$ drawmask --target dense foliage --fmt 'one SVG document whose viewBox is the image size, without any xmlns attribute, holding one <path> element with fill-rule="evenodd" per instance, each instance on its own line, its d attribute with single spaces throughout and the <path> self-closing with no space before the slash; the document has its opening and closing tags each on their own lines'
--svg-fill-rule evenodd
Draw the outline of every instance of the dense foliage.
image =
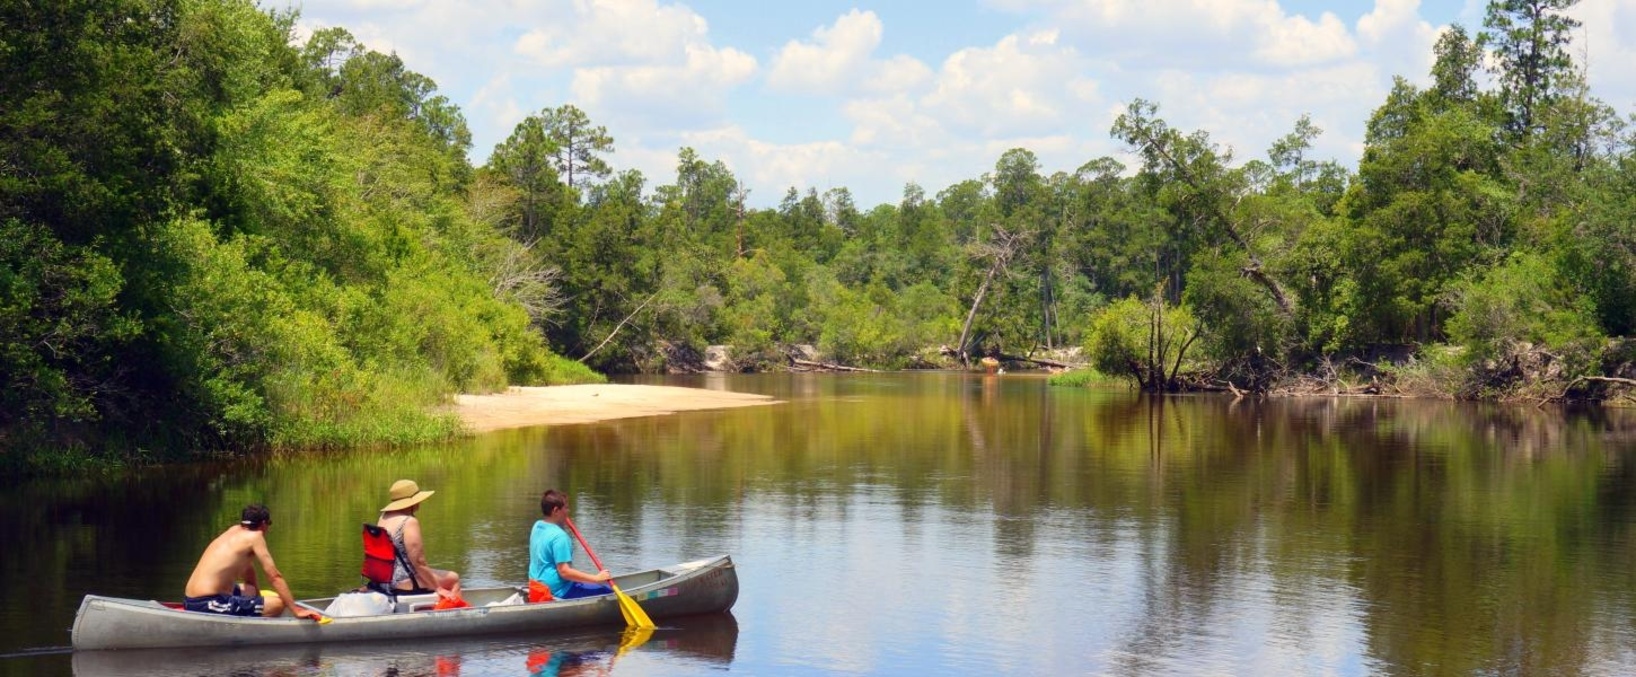
<svg viewBox="0 0 1636 677">
<path fill-rule="evenodd" d="M 727 165 L 680 148 L 674 183 L 652 186 L 641 173 L 616 167 L 614 135 L 571 104 L 529 114 L 478 168 L 467 160 L 470 138 L 459 110 L 395 56 L 369 51 L 338 27 L 296 41 L 292 14 L 259 12 L 249 0 L 65 0 L 0 6 L 0 448 L 125 452 L 326 445 L 447 435 L 451 422 L 427 413 L 452 392 L 597 377 L 592 371 L 661 371 L 713 344 L 729 344 L 740 369 L 782 364 L 791 345 L 811 344 L 827 360 L 882 368 L 1082 346 L 1099 369 L 1157 391 L 1202 386 L 1264 391 L 1295 375 L 1375 362 L 1382 355 L 1434 355 L 1443 394 L 1504 397 L 1539 385 L 1596 397 L 1629 368 L 1621 338 L 1636 328 L 1636 154 L 1621 117 L 1590 94 L 1571 54 L 1570 0 L 1495 0 L 1477 37 L 1457 25 L 1441 35 L 1426 88 L 1401 78 L 1370 118 L 1356 170 L 1309 157 L 1321 130 L 1304 116 L 1260 158 L 1241 161 L 1202 132 L 1171 127 L 1155 102 L 1134 100 L 1109 132 L 1132 151 L 1136 167 L 1103 157 L 1048 176 L 1027 148 L 1004 152 L 992 171 L 931 194 L 910 183 L 898 203 L 860 208 L 847 190 L 788 189 L 774 208 L 750 208 L 748 190 Z"/>
<path fill-rule="evenodd" d="M 596 377 L 551 357 L 522 306 L 493 284 L 496 270 L 519 245 L 471 215 L 465 200 L 474 173 L 465 158 L 470 139 L 459 111 L 396 58 L 361 49 L 343 31 L 327 31 L 300 45 L 292 39 L 293 15 L 261 12 L 248 0 L 66 0 L 0 4 L 0 445 L 7 468 L 101 458 L 321 446 L 434 438 L 452 433 L 454 421 L 434 411 L 452 392 L 492 390 L 510 383 Z"/>
</svg>

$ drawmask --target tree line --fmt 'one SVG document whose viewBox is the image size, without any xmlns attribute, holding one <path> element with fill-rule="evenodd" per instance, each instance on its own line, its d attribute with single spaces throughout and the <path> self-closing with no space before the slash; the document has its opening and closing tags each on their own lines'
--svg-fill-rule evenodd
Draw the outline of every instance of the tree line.
<svg viewBox="0 0 1636 677">
<path fill-rule="evenodd" d="M 0 448 L 11 462 L 42 456 L 67 465 L 98 458 L 429 439 L 452 433 L 453 421 L 431 412 L 453 392 L 598 379 L 597 372 L 665 371 L 706 345 L 730 344 L 739 369 L 778 368 L 789 345 L 811 344 L 832 362 L 883 368 L 926 366 L 990 355 L 1080 347 L 1097 369 L 1155 391 L 1206 387 L 1268 392 L 1316 375 L 1329 387 L 1365 376 L 1466 398 L 1540 394 L 1603 397 L 1624 378 L 1636 305 L 1632 140 L 1624 117 L 1589 93 L 1583 67 L 1571 58 L 1572 0 L 1493 0 L 1477 35 L 1454 25 L 1439 38 L 1427 87 L 1399 78 L 1367 123 L 1364 152 L 1355 169 L 1311 157 L 1320 130 L 1305 116 L 1260 156 L 1241 161 L 1202 130 L 1175 129 L 1154 102 L 1133 100 L 1109 132 L 1132 152 L 1134 167 L 1105 156 L 1048 176 L 1031 150 L 1007 150 L 990 171 L 931 194 L 909 183 L 898 202 L 860 209 L 847 189 L 789 188 L 774 208 L 749 208 L 749 190 L 724 163 L 681 148 L 674 182 L 652 186 L 640 172 L 615 168 L 615 137 L 573 105 L 550 106 L 525 118 L 479 167 L 468 161 L 471 138 L 460 110 L 397 57 L 369 50 L 339 27 L 296 40 L 294 12 L 262 11 L 248 0 L 69 0 L 0 9 Z"/>
<path fill-rule="evenodd" d="M 563 273 L 557 288 L 564 303 L 545 326 L 552 345 L 603 370 L 657 370 L 667 363 L 663 344 L 731 344 L 749 368 L 781 361 L 779 346 L 809 342 L 835 361 L 890 368 L 932 363 L 938 345 L 959 357 L 1082 346 L 1100 370 L 1157 391 L 1204 387 L 1266 392 L 1318 373 L 1334 388 L 1342 372 L 1426 383 L 1419 391 L 1470 398 L 1538 394 L 1602 397 L 1626 369 L 1625 337 L 1636 322 L 1629 189 L 1632 140 L 1625 118 L 1588 91 L 1584 69 L 1572 59 L 1571 0 L 1495 0 L 1476 35 L 1456 24 L 1439 36 L 1427 87 L 1400 77 L 1367 122 L 1363 155 L 1354 169 L 1312 157 L 1321 130 L 1305 115 L 1259 156 L 1241 160 L 1202 130 L 1177 129 L 1151 101 L 1133 100 L 1109 131 L 1132 152 L 1134 167 L 1107 156 L 1047 176 L 1034 153 L 1020 147 L 1002 154 L 991 171 L 931 194 L 910 183 L 898 203 L 860 210 L 847 190 L 789 189 L 774 209 L 746 208 L 746 189 L 728 167 L 682 148 L 675 182 L 648 190 L 640 173 L 610 169 L 614 140 L 573 106 L 550 107 L 524 121 L 478 172 L 477 184 L 509 207 L 501 222 Z"/>
</svg>

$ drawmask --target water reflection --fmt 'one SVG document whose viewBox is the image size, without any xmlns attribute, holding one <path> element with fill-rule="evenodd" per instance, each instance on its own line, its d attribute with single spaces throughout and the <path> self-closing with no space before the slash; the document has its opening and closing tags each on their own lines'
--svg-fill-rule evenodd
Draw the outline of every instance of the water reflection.
<svg viewBox="0 0 1636 677">
<path fill-rule="evenodd" d="M 620 674 L 643 674 L 644 667 L 662 664 L 676 668 L 677 673 L 724 670 L 731 663 L 738 638 L 738 621 L 729 613 L 666 620 L 646 641 L 632 645 L 625 630 L 613 628 L 550 636 L 506 636 L 406 642 L 389 641 L 348 644 L 198 649 L 78 652 L 71 657 L 75 677 L 167 677 L 183 675 L 233 675 L 237 677 L 281 677 L 313 674 L 366 677 L 452 677 L 503 674 L 556 676 Z"/>
<path fill-rule="evenodd" d="M 1317 398 L 1265 401 L 1204 396 L 1149 398 L 1120 390 L 1060 390 L 1027 376 L 886 375 L 703 377 L 695 385 L 769 394 L 786 405 L 495 434 L 443 447 L 283 458 L 260 464 L 170 469 L 111 481 L 30 484 L 0 494 L 0 652 L 64 645 L 79 595 L 92 591 L 124 597 L 175 597 L 202 545 L 252 499 L 268 503 L 278 519 L 271 546 L 298 596 L 323 596 L 358 585 L 358 523 L 373 519 L 381 488 L 405 476 L 438 491 L 439 509 L 423 514 L 430 558 L 462 572 L 473 586 L 516 584 L 525 577 L 527 536 L 543 488 L 560 487 L 576 497 L 575 518 L 611 569 L 650 567 L 728 552 L 738 565 L 744 641 L 728 649 L 731 670 L 756 674 L 1636 674 L 1636 410 L 1571 411 L 1435 402 Z M 619 674 L 661 674 L 662 635 L 621 656 L 612 636 L 575 650 Z M 518 647 L 484 642 L 450 651 L 462 673 L 522 671 L 537 643 Z M 436 671 L 438 654 L 417 653 L 400 670 Z"/>
</svg>

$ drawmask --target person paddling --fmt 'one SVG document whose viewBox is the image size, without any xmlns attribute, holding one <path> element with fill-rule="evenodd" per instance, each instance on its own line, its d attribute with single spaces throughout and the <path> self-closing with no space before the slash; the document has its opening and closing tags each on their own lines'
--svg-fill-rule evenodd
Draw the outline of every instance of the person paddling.
<svg viewBox="0 0 1636 677">
<path fill-rule="evenodd" d="M 276 565 L 265 540 L 265 534 L 271 523 L 270 513 L 264 505 L 252 504 L 242 510 L 240 523 L 228 528 L 207 546 L 186 585 L 183 608 L 187 611 L 251 617 L 256 616 L 277 617 L 288 607 L 299 618 L 318 620 L 322 617 L 315 612 L 294 604 L 294 596 Z M 278 596 L 266 596 L 258 588 L 254 562 L 258 561 Z"/>
<path fill-rule="evenodd" d="M 552 488 L 542 494 L 540 508 L 544 518 L 535 522 L 530 536 L 529 599 L 530 603 L 562 599 L 569 599 L 613 593 L 612 588 L 605 583 L 613 578 L 607 570 L 600 570 L 594 575 L 572 568 L 572 540 L 562 526 L 568 517 L 567 495 Z"/>
</svg>

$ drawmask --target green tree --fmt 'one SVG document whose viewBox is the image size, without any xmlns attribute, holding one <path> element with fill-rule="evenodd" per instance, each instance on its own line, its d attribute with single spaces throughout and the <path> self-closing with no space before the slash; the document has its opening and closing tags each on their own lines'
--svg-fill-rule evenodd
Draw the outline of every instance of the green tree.
<svg viewBox="0 0 1636 677">
<path fill-rule="evenodd" d="M 1007 278 L 1006 293 L 996 298 L 993 307 L 998 311 L 992 319 L 993 328 L 1007 327 L 1008 331 L 996 331 L 996 342 L 1021 345 L 1025 353 L 1037 346 L 1054 346 L 1056 318 L 1057 269 L 1053 264 L 1061 225 L 1068 207 L 1060 177 L 1050 183 L 1040 175 L 1038 157 L 1026 149 L 1016 148 L 1003 153 L 990 177 L 997 209 L 1006 230 L 1024 235 L 1024 248 L 1019 252 L 1015 266 L 1021 274 Z"/>
<path fill-rule="evenodd" d="M 1260 222 L 1247 219 L 1235 212 L 1235 206 L 1246 189 L 1246 180 L 1242 172 L 1230 169 L 1231 153 L 1220 152 L 1203 131 L 1186 136 L 1156 117 L 1158 106 L 1146 101 L 1136 99 L 1114 123 L 1113 136 L 1135 148 L 1144 160 L 1142 175 L 1157 201 L 1169 211 L 1182 229 L 1172 241 L 1171 247 L 1179 257 L 1177 273 L 1185 269 L 1187 260 L 1199 246 L 1230 246 L 1243 254 L 1247 263 L 1241 272 L 1259 286 L 1285 316 L 1293 313 L 1293 303 L 1284 286 L 1263 262 L 1255 231 Z M 1172 294 L 1178 293 L 1182 285 L 1174 284 Z"/>
<path fill-rule="evenodd" d="M 555 168 L 554 159 L 559 150 L 541 116 L 529 116 L 519 123 L 505 141 L 496 146 L 489 159 L 488 168 L 505 178 L 518 194 L 512 235 L 527 244 L 550 236 L 571 198 Z"/>
<path fill-rule="evenodd" d="M 740 355 L 770 352 L 776 337 L 785 336 L 786 321 L 792 310 L 788 301 L 787 281 L 782 271 L 764 254 L 759 253 L 746 258 L 734 258 L 726 275 L 724 339 Z"/>
<path fill-rule="evenodd" d="M 775 236 L 791 243 L 795 250 L 822 264 L 829 264 L 838 253 L 845 238 L 845 233 L 841 232 L 829 215 L 829 211 L 815 189 L 808 189 L 804 195 L 794 187 L 789 187 L 778 208 L 780 226 Z"/>
<path fill-rule="evenodd" d="M 1550 250 L 1558 255 L 1563 277 L 1592 302 L 1600 328 L 1611 336 L 1629 336 L 1636 332 L 1636 230 L 1630 227 L 1636 218 L 1636 158 L 1627 151 L 1615 159 L 1613 171 L 1589 173 L 1588 177 L 1595 190 L 1584 206 L 1582 216 L 1576 212 L 1561 220 Z"/>
<path fill-rule="evenodd" d="M 566 308 L 561 320 L 547 328 L 551 342 L 573 356 L 593 356 L 587 361 L 601 369 L 633 370 L 644 343 L 652 340 L 653 295 L 659 289 L 665 255 L 650 231 L 653 219 L 651 207 L 643 200 L 645 180 L 641 173 L 630 169 L 614 175 L 609 181 L 591 186 L 584 222 L 566 234 L 569 243 L 559 263 L 564 272 Z"/>
<path fill-rule="evenodd" d="M 944 281 L 953 267 L 951 260 L 954 249 L 951 234 L 939 206 L 928 201 L 923 189 L 918 185 L 911 183 L 906 185 L 894 221 L 896 227 L 888 238 L 889 248 L 904 255 L 904 279 Z"/>
<path fill-rule="evenodd" d="M 603 126 L 591 124 L 589 117 L 580 109 L 570 104 L 554 108 L 546 108 L 540 115 L 546 135 L 554 147 L 554 166 L 558 174 L 563 177 L 570 189 L 577 188 L 576 177 L 587 177 L 606 178 L 613 172 L 601 155 L 613 152 L 614 141 Z"/>
<path fill-rule="evenodd" d="M 1155 281 L 1154 261 L 1167 236 L 1160 226 L 1164 223 L 1164 216 L 1138 189 L 1136 182 L 1124 177 L 1125 165 L 1105 156 L 1086 163 L 1075 172 L 1075 181 L 1068 185 L 1068 217 L 1064 225 L 1064 255 L 1074 277 L 1084 279 L 1091 292 L 1104 298 L 1120 298 L 1141 293 Z M 1087 320 L 1082 314 L 1075 319 Z"/>
<path fill-rule="evenodd" d="M 1455 23 L 1440 35 L 1434 47 L 1434 65 L 1432 71 L 1433 91 L 1438 96 L 1453 102 L 1474 102 L 1480 94 L 1475 75 L 1482 65 L 1483 53 L 1482 45 L 1472 39 L 1462 25 Z"/>
<path fill-rule="evenodd" d="M 1496 58 L 1501 99 L 1508 116 L 1508 129 L 1516 138 L 1525 138 L 1536 132 L 1538 110 L 1560 97 L 1573 76 L 1573 62 L 1567 48 L 1572 32 L 1581 23 L 1566 14 L 1579 0 L 1491 0 L 1487 6 L 1484 21 L 1485 33 L 1479 38 L 1478 45 L 1493 50 Z"/>
<path fill-rule="evenodd" d="M 310 80 L 316 88 L 313 93 L 322 98 L 331 99 L 339 97 L 343 92 L 342 69 L 347 62 L 367 51 L 348 30 L 340 27 L 328 27 L 315 31 L 301 48 L 301 59 Z"/>
<path fill-rule="evenodd" d="M 1349 338 L 1341 343 L 1352 346 L 1441 340 L 1445 316 L 1438 304 L 1448 284 L 1471 267 L 1489 264 L 1509 248 L 1514 234 L 1511 195 L 1499 179 L 1502 148 L 1497 137 L 1498 127 L 1476 107 L 1429 96 L 1400 79 L 1386 102 L 1371 118 L 1356 182 L 1351 186 L 1341 209 L 1352 225 L 1344 233 L 1341 248 L 1349 280 L 1347 294 L 1337 301 Z"/>
<path fill-rule="evenodd" d="M 0 448 L 9 432 L 25 427 L 48 428 L 55 422 L 74 424 L 97 421 L 100 417 L 98 407 L 107 392 L 119 388 L 119 359 L 124 345 L 142 326 L 122 313 L 115 298 L 124 285 L 114 262 L 90 249 L 63 246 L 48 230 L 11 219 L 0 223 Z"/>
</svg>

